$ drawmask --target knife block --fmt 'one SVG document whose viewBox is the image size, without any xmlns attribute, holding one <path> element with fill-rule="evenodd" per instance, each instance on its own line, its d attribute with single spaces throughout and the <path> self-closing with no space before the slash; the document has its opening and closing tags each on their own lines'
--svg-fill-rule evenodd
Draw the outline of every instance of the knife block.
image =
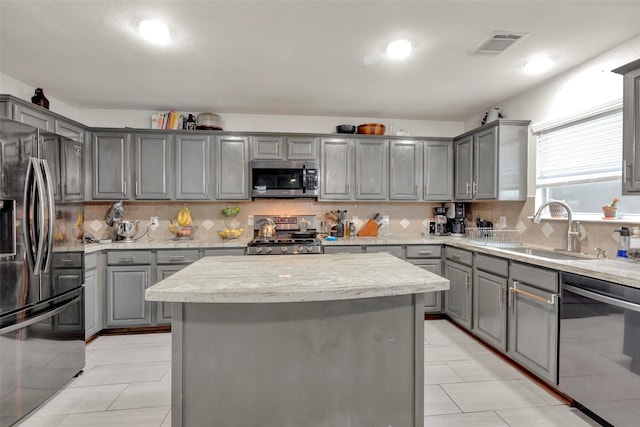
<svg viewBox="0 0 640 427">
<path fill-rule="evenodd" d="M 358 236 L 378 236 L 378 224 L 370 218 L 366 224 L 360 228 L 360 230 L 356 233 L 357 235 Z"/>
</svg>

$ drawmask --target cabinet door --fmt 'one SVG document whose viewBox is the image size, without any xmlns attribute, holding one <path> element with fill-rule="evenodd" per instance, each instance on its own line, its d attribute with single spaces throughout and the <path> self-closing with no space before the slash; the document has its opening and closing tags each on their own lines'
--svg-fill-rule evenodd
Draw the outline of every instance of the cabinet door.
<svg viewBox="0 0 640 427">
<path fill-rule="evenodd" d="M 46 160 L 51 174 L 53 178 L 52 183 L 52 188 L 55 200 L 58 201 L 62 200 L 61 177 L 60 146 L 60 138 L 52 134 L 48 134 L 42 138 L 41 142 L 40 155 Z"/>
<path fill-rule="evenodd" d="M 508 354 L 515 360 L 537 375 L 553 384 L 557 384 L 558 374 L 558 339 L 559 305 L 557 296 L 547 291 L 543 291 L 516 280 L 510 279 L 509 284 L 509 327 Z M 528 294 L 522 293 L 513 290 L 515 288 Z"/>
<path fill-rule="evenodd" d="M 624 100 L 623 123 L 623 177 L 622 188 L 623 194 L 633 194 L 640 191 L 640 67 L 625 73 L 623 94 Z"/>
<path fill-rule="evenodd" d="M 55 120 L 55 133 L 66 138 L 73 140 L 77 142 L 84 142 L 84 129 L 69 122 L 61 120 Z"/>
<path fill-rule="evenodd" d="M 62 162 L 61 178 L 62 200 L 67 201 L 82 201 L 84 197 L 84 180 L 83 157 L 83 143 L 71 139 L 61 138 L 60 143 Z"/>
<path fill-rule="evenodd" d="M 83 269 L 54 269 L 51 278 L 55 294 L 57 294 L 74 289 L 81 286 L 83 282 Z M 82 327 L 84 320 L 84 304 L 76 304 L 71 308 L 56 316 L 54 321 L 56 329 L 60 331 L 77 331 Z"/>
<path fill-rule="evenodd" d="M 422 141 L 407 141 L 393 140 L 389 142 L 389 198 L 392 200 L 418 200 L 422 174 Z"/>
<path fill-rule="evenodd" d="M 248 170 L 249 166 L 248 157 L 248 137 L 225 136 L 216 138 L 216 185 L 216 199 L 238 200 L 249 199 L 249 174 Z"/>
<path fill-rule="evenodd" d="M 102 329 L 99 316 L 100 312 L 98 293 L 99 293 L 97 278 L 97 270 L 95 269 L 85 271 L 84 276 L 84 282 L 85 292 L 84 296 L 85 300 L 85 339 L 90 338 Z"/>
<path fill-rule="evenodd" d="M 92 144 L 92 186 L 94 199 L 105 199 L 109 200 L 120 199 L 129 199 L 128 191 L 130 187 L 130 170 L 129 135 L 122 133 L 97 133 L 93 135 Z"/>
<path fill-rule="evenodd" d="M 171 199 L 170 178 L 172 176 L 171 143 L 169 137 L 165 134 L 147 134 L 143 135 L 136 135 L 135 140 L 135 199 Z"/>
<path fill-rule="evenodd" d="M 171 324 L 171 303 L 167 302 L 156 302 L 156 324 Z M 161 266 L 157 266 L 156 271 L 156 276 L 158 281 L 161 281 L 187 266 L 188 265 L 165 265 Z"/>
<path fill-rule="evenodd" d="M 284 159 L 285 154 L 284 147 L 284 137 L 264 136 L 259 136 L 257 137 L 251 137 L 252 155 L 252 159 Z"/>
<path fill-rule="evenodd" d="M 442 313 L 442 290 L 437 292 L 429 292 L 424 294 L 425 304 L 424 313 Z M 415 263 L 420 267 L 435 274 L 442 275 L 441 267 L 441 263 L 442 264 L 440 259 L 435 259 L 431 260 L 422 260 Z"/>
<path fill-rule="evenodd" d="M 287 151 L 287 158 L 291 160 L 315 160 L 317 157 L 317 138 L 309 137 L 292 137 L 286 139 Z"/>
<path fill-rule="evenodd" d="M 107 327 L 146 326 L 151 325 L 151 318 L 150 303 L 145 300 L 144 293 L 150 282 L 150 266 L 120 266 L 116 267 L 107 267 L 107 304 L 107 315 L 106 319 Z"/>
<path fill-rule="evenodd" d="M 211 198 L 210 190 L 211 166 L 210 138 L 206 136 L 189 135 L 176 137 L 176 158 L 175 162 L 176 168 L 176 199 L 181 200 L 207 200 Z"/>
<path fill-rule="evenodd" d="M 383 140 L 375 140 L 371 141 L 358 139 L 356 142 L 356 164 L 355 168 L 356 184 L 356 189 L 355 198 L 361 200 L 386 200 L 388 197 L 388 156 L 387 141 Z"/>
<path fill-rule="evenodd" d="M 351 139 L 324 139 L 321 143 L 321 175 L 320 198 L 327 200 L 347 200 L 351 199 L 351 182 L 352 178 Z"/>
<path fill-rule="evenodd" d="M 455 183 L 454 198 L 457 200 L 469 200 L 473 198 L 472 189 L 473 151 L 473 136 L 470 135 L 460 140 L 454 142 L 455 156 Z"/>
<path fill-rule="evenodd" d="M 445 262 L 445 277 L 450 280 L 450 286 L 449 290 L 445 291 L 445 313 L 449 315 L 453 320 L 470 329 L 471 323 L 472 268 L 447 260 Z"/>
<path fill-rule="evenodd" d="M 38 107 L 31 108 L 21 105 L 13 104 L 13 120 L 21 122 L 38 128 L 44 130 L 54 132 L 54 119 L 45 111 L 40 111 L 35 108 L 42 108 Z"/>
<path fill-rule="evenodd" d="M 506 302 L 507 294 L 507 278 L 498 276 L 487 272 L 477 270 L 474 272 L 473 289 L 473 331 L 479 336 L 497 348 L 506 351 L 507 333 L 507 306 Z"/>
<path fill-rule="evenodd" d="M 451 142 L 447 141 L 426 141 L 424 145 L 424 200 L 441 201 L 448 201 L 453 199 L 453 184 L 454 178 L 453 147 Z"/>
<path fill-rule="evenodd" d="M 474 135 L 474 176 L 472 190 L 474 199 L 496 199 L 498 195 L 498 172 L 497 168 L 498 156 L 498 127 L 493 127 Z"/>
</svg>

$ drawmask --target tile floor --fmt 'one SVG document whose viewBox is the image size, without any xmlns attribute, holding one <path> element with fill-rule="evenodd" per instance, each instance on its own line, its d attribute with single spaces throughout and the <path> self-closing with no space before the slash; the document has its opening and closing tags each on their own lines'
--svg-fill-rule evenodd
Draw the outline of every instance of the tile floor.
<svg viewBox="0 0 640 427">
<path fill-rule="evenodd" d="M 491 427 L 495 426 L 582 427 L 599 425 L 578 411 L 565 405 L 473 339 L 445 320 L 425 321 L 425 427 Z M 85 372 L 47 402 L 19 427 L 170 427 L 170 334 L 154 334 L 98 337 L 87 346 L 87 356 Z"/>
</svg>

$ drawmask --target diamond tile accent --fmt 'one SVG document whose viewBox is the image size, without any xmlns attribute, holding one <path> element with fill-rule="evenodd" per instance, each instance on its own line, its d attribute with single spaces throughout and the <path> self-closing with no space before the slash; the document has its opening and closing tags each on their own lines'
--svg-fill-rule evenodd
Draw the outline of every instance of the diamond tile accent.
<svg viewBox="0 0 640 427">
<path fill-rule="evenodd" d="M 410 221 L 408 219 L 404 218 L 398 223 L 405 229 L 410 225 Z"/>
<path fill-rule="evenodd" d="M 616 242 L 619 242 L 619 237 L 620 239 L 619 233 L 612 233 L 611 236 Z"/>
<path fill-rule="evenodd" d="M 516 229 L 519 230 L 526 230 L 527 228 L 525 224 L 521 221 L 520 220 L 516 226 Z"/>
<path fill-rule="evenodd" d="M 214 223 L 210 220 L 207 219 L 201 223 L 201 225 L 204 229 L 209 230 L 214 226 Z"/>
<path fill-rule="evenodd" d="M 88 224 L 90 229 L 95 232 L 97 232 L 101 230 L 104 224 L 103 223 L 103 222 L 97 220 L 93 220 L 95 221 L 92 221 Z"/>
<path fill-rule="evenodd" d="M 554 231 L 552 227 L 549 223 L 545 223 L 541 228 L 542 233 L 548 238 L 553 232 Z"/>
</svg>

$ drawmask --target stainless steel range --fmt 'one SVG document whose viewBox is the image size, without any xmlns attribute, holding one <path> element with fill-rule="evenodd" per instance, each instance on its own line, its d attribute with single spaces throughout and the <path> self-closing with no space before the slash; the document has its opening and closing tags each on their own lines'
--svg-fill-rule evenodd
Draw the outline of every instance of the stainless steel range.
<svg viewBox="0 0 640 427">
<path fill-rule="evenodd" d="M 322 254 L 322 249 L 321 241 L 317 238 L 316 215 L 299 215 L 277 216 L 254 215 L 254 238 L 247 246 L 247 255 L 287 255 L 310 254 Z"/>
</svg>

